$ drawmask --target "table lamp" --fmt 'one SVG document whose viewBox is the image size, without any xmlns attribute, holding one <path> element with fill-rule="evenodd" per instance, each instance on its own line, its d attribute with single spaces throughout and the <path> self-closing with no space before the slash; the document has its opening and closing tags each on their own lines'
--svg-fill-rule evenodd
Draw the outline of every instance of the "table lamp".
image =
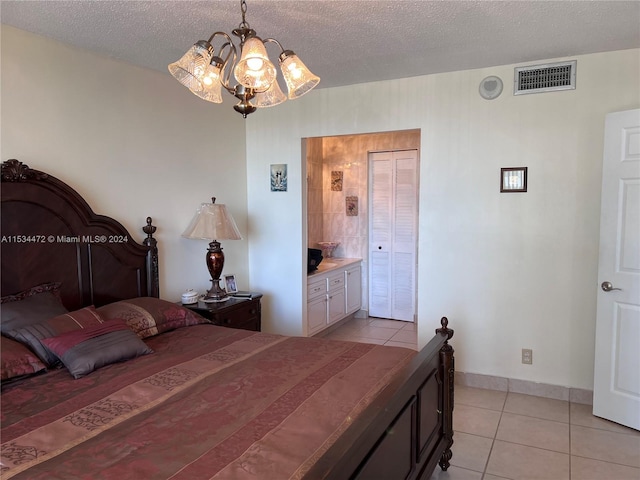
<svg viewBox="0 0 640 480">
<path fill-rule="evenodd" d="M 224 264 L 224 255 L 219 240 L 238 240 L 242 238 L 233 218 L 224 204 L 215 204 L 216 197 L 212 197 L 212 203 L 203 203 L 182 235 L 184 238 L 208 240 L 210 241 L 206 256 L 206 264 L 211 276 L 212 285 L 202 299 L 205 302 L 222 302 L 229 298 L 225 290 L 221 288 L 219 283 Z"/>
</svg>

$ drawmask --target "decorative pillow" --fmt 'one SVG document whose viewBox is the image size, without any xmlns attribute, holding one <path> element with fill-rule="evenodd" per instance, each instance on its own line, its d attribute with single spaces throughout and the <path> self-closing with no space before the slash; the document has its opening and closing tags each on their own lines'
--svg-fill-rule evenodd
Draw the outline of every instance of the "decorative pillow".
<svg viewBox="0 0 640 480">
<path fill-rule="evenodd" d="M 180 305 L 153 297 L 140 297 L 109 304 L 98 308 L 98 312 L 106 320 L 119 318 L 125 320 L 128 326 L 141 338 L 146 338 L 154 335 L 181 327 L 206 323 L 210 323 L 207 319 Z"/>
<path fill-rule="evenodd" d="M 32 374 L 46 369 L 46 366 L 39 360 L 37 356 L 24 345 L 16 341 L 10 339 L 4 336 L 0 336 L 0 378 L 2 381 L 21 376 Z"/>
<path fill-rule="evenodd" d="M 73 312 L 69 312 L 59 315 L 43 319 L 37 323 L 33 323 L 25 325 L 3 332 L 9 337 L 20 342 L 25 344 L 31 348 L 46 365 L 51 366 L 57 364 L 59 359 L 43 346 L 42 339 L 56 336 L 63 333 L 95 326 L 105 322 L 92 305 Z M 3 317 L 5 306 L 3 306 Z"/>
<path fill-rule="evenodd" d="M 111 320 L 99 325 L 64 333 L 54 337 L 42 339 L 42 343 L 59 358 L 74 378 L 78 379 L 99 368 L 113 363 L 123 361 L 153 352 L 127 325 L 123 320 Z"/>
<path fill-rule="evenodd" d="M 46 291 L 41 293 L 30 295 L 20 300 L 3 303 L 0 312 L 0 329 L 3 334 L 7 335 L 9 331 L 46 320 L 53 317 L 67 312 L 67 310 L 62 304 L 59 298 L 49 291 Z"/>
<path fill-rule="evenodd" d="M 56 297 L 59 297 L 59 291 L 61 286 L 61 282 L 50 282 L 32 287 L 26 290 L 12 295 L 4 296 L 0 298 L 0 304 L 23 300 L 28 297 L 39 294 L 40 293 L 49 292 L 53 293 Z"/>
</svg>

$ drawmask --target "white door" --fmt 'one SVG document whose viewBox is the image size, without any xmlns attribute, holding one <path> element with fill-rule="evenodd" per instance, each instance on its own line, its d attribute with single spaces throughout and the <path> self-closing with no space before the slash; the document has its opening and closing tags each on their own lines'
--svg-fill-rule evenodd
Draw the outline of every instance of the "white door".
<svg viewBox="0 0 640 480">
<path fill-rule="evenodd" d="M 418 163 L 416 150 L 371 153 L 369 157 L 370 192 L 369 235 L 369 316 L 409 321 L 414 321 L 416 298 L 416 280 L 418 197 Z"/>
<path fill-rule="evenodd" d="M 593 414 L 636 429 L 640 429 L 640 109 L 608 114 L 605 125 L 605 139 L 603 165 L 598 283 Z"/>
</svg>

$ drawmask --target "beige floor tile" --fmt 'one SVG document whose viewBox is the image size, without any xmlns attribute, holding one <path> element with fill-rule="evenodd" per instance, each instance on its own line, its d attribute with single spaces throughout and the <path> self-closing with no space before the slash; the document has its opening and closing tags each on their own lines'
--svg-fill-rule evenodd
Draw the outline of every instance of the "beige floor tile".
<svg viewBox="0 0 640 480">
<path fill-rule="evenodd" d="M 640 469 L 636 468 L 589 459 L 575 456 L 571 456 L 571 480 L 640 480 Z"/>
<path fill-rule="evenodd" d="M 456 405 L 454 410 L 453 423 L 454 431 L 490 438 L 494 438 L 497 430 L 501 412 L 464 405 Z"/>
<path fill-rule="evenodd" d="M 461 385 L 455 385 L 454 399 L 456 404 L 461 404 L 499 411 L 503 409 L 507 394 L 507 392 L 474 388 Z"/>
<path fill-rule="evenodd" d="M 450 466 L 447 471 L 442 471 L 438 465 L 433 474 L 430 478 L 430 480 L 482 480 L 482 473 L 469 470 L 461 468 L 454 466 Z"/>
<path fill-rule="evenodd" d="M 489 474 L 516 480 L 570 480 L 570 456 L 567 454 L 495 440 L 486 471 Z"/>
<path fill-rule="evenodd" d="M 571 454 L 577 456 L 599 460 L 633 467 L 640 468 L 640 437 L 580 426 L 571 426 Z"/>
<path fill-rule="evenodd" d="M 570 423 L 573 425 L 577 425 L 604 430 L 627 434 L 635 436 L 640 436 L 640 432 L 638 431 L 604 419 L 597 417 L 592 414 L 592 406 L 572 403 L 570 406 Z"/>
<path fill-rule="evenodd" d="M 504 412 L 500 421 L 496 437 L 496 439 L 528 446 L 540 448 L 562 453 L 570 453 L 569 432 L 569 425 L 561 422 L 556 422 L 543 419 L 518 415 Z"/>
<path fill-rule="evenodd" d="M 474 435 L 470 435 L 462 432 L 454 432 L 454 439 L 455 451 L 451 460 L 451 464 L 460 467 L 479 472 L 484 472 L 485 467 L 490 453 L 493 442 L 492 438 L 487 438 Z"/>
<path fill-rule="evenodd" d="M 384 345 L 392 346 L 396 346 L 406 348 L 412 349 L 417 351 L 417 347 L 416 343 L 412 343 L 398 342 L 391 340 L 384 342 Z"/>
<path fill-rule="evenodd" d="M 376 327 L 387 328 L 391 328 L 397 330 L 403 329 L 404 322 L 394 320 L 378 319 L 372 319 L 369 324 L 370 325 Z"/>
<path fill-rule="evenodd" d="M 391 340 L 409 343 L 417 343 L 417 336 L 416 332 L 401 330 L 391 337 Z"/>
<path fill-rule="evenodd" d="M 511 480 L 510 478 L 506 477 L 501 477 L 489 474 L 485 474 L 483 477 L 483 480 Z"/>
<path fill-rule="evenodd" d="M 368 325 L 358 330 L 357 334 L 361 337 L 376 339 L 385 340 L 389 340 L 396 334 L 397 330 L 386 328 L 376 327 Z"/>
<path fill-rule="evenodd" d="M 330 332 L 329 335 L 335 333 L 352 333 L 357 332 L 366 326 L 367 325 L 361 325 L 349 323 L 346 324 L 341 326 Z"/>
<path fill-rule="evenodd" d="M 344 324 L 345 325 L 353 325 L 361 327 L 362 326 L 368 325 L 371 321 L 373 319 L 366 317 L 368 318 L 353 318 Z"/>
<path fill-rule="evenodd" d="M 507 396 L 504 411 L 512 413 L 534 417 L 549 420 L 567 423 L 569 422 L 569 402 L 565 401 L 510 392 Z"/>
<path fill-rule="evenodd" d="M 417 326 L 415 322 L 402 322 L 404 323 L 403 330 L 417 332 Z"/>
</svg>

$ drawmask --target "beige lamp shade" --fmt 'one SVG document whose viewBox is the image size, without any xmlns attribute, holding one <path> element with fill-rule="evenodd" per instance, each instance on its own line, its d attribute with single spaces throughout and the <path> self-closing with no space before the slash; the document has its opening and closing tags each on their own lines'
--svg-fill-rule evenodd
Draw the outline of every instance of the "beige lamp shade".
<svg viewBox="0 0 640 480">
<path fill-rule="evenodd" d="M 215 197 L 212 203 L 203 203 L 197 211 L 194 217 L 182 235 L 183 237 L 191 239 L 216 240 L 239 240 L 242 238 L 233 218 L 224 204 L 215 204 Z"/>
</svg>

